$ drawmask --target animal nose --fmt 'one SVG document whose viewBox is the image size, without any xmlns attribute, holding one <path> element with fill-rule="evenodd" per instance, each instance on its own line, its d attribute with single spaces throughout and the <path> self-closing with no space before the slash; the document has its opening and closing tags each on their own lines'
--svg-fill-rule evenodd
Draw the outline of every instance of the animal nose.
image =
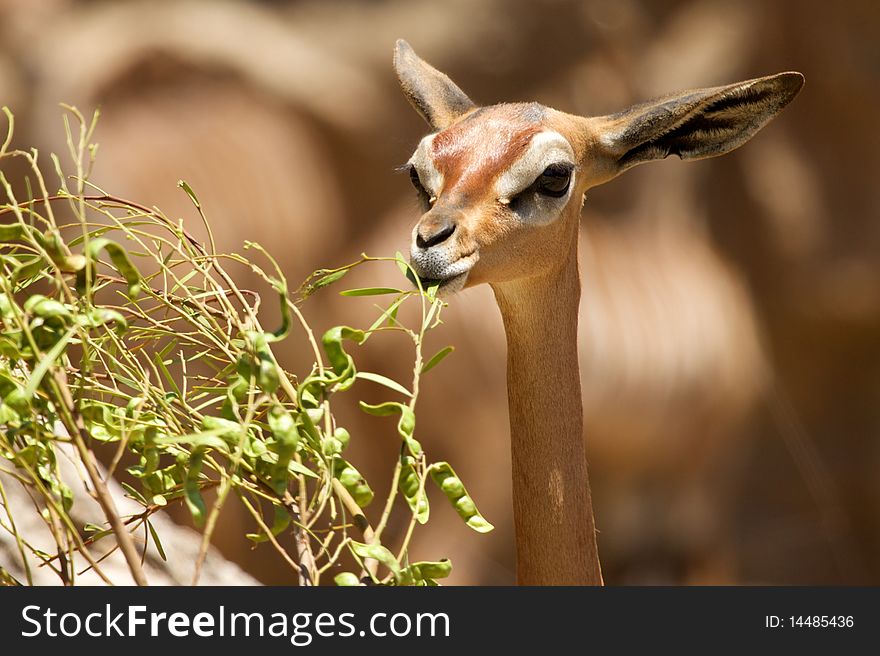
<svg viewBox="0 0 880 656">
<path fill-rule="evenodd" d="M 456 225 L 453 219 L 448 216 L 444 216 L 428 221 L 424 221 L 419 227 L 416 233 L 416 246 L 421 249 L 426 249 L 442 243 L 448 239 L 456 231 Z"/>
</svg>

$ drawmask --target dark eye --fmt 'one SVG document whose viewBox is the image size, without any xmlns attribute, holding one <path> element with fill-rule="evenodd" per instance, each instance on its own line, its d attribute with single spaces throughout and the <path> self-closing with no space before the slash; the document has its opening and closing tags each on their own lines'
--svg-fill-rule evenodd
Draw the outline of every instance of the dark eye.
<svg viewBox="0 0 880 656">
<path fill-rule="evenodd" d="M 410 166 L 409 171 L 410 178 L 413 185 L 417 191 L 422 192 L 426 192 L 421 182 L 417 171 L 414 166 Z"/>
<path fill-rule="evenodd" d="M 572 165 L 565 163 L 556 163 L 547 167 L 534 183 L 534 188 L 539 194 L 557 198 L 564 196 L 568 190 L 570 184 L 572 171 Z"/>
<path fill-rule="evenodd" d="M 418 172 L 414 166 L 409 166 L 409 173 L 411 181 L 418 194 L 422 205 L 426 207 L 430 205 L 429 196 L 430 196 L 421 182 Z"/>
</svg>

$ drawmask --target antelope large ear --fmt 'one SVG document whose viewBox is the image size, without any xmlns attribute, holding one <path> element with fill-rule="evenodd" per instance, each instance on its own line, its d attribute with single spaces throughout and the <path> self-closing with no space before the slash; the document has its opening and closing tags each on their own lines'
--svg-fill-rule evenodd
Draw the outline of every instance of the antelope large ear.
<svg viewBox="0 0 880 656">
<path fill-rule="evenodd" d="M 797 72 L 785 72 L 774 75 L 715 88 L 687 91 L 635 106 L 617 114 L 590 119 L 593 128 L 597 133 L 600 156 L 611 169 L 609 173 L 613 176 L 639 163 L 677 155 L 682 159 L 700 159 L 724 154 L 743 144 L 780 112 L 799 92 L 804 82 L 804 76 Z"/>
<path fill-rule="evenodd" d="M 393 61 L 394 67 L 402 88 L 411 105 L 418 111 L 434 130 L 440 131 L 452 124 L 458 118 L 476 106 L 459 87 L 447 76 L 420 59 L 406 41 L 399 39 L 396 43 Z"/>
</svg>

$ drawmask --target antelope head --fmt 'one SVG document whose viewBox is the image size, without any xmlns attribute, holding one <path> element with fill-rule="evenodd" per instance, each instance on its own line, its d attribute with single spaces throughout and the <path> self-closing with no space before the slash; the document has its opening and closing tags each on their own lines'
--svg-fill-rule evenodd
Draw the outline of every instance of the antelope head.
<svg viewBox="0 0 880 656">
<path fill-rule="evenodd" d="M 502 283 L 551 271 L 576 241 L 578 218 L 586 190 L 609 180 L 637 164 L 676 155 L 685 160 L 707 158 L 727 153 L 746 142 L 796 96 L 804 83 L 801 73 L 787 72 L 719 87 L 680 92 L 635 106 L 610 116 L 580 117 L 534 103 L 507 103 L 478 108 L 452 80 L 419 58 L 405 41 L 399 40 L 394 55 L 394 67 L 406 97 L 433 130 L 422 139 L 408 163 L 411 180 L 418 193 L 423 213 L 412 232 L 411 263 L 422 280 L 439 281 L 444 295 L 484 282 Z"/>
</svg>

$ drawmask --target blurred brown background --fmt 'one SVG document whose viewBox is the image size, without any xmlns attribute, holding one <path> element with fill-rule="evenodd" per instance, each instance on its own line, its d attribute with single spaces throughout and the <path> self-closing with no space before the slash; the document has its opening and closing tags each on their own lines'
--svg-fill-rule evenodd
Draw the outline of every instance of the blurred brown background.
<svg viewBox="0 0 880 656">
<path fill-rule="evenodd" d="M 880 133 L 875 119 L 880 98 L 880 5 L 873 1 L 574 0 L 309 2 L 0 0 L 0 100 L 18 116 L 17 145 L 62 150 L 59 101 L 102 110 L 96 184 L 197 224 L 188 200 L 174 185 L 185 178 L 198 193 L 223 248 L 240 251 L 245 239 L 260 242 L 281 259 L 291 280 L 370 254 L 405 252 L 418 209 L 407 179 L 393 173 L 427 130 L 397 89 L 390 62 L 394 39 L 404 36 L 424 58 L 447 71 L 477 103 L 532 99 L 572 113 L 601 114 L 677 89 L 720 84 L 794 68 L 806 74 L 807 84 L 790 108 L 751 142 L 727 157 L 692 164 L 673 160 L 638 168 L 589 194 L 583 217 L 581 343 L 587 437 L 606 580 L 610 583 L 880 584 Z M 454 298 L 431 346 L 453 343 L 457 351 L 428 377 L 420 403 L 418 435 L 432 457 L 453 463 L 496 532 L 474 535 L 441 503 L 411 551 L 416 558 L 453 558 L 453 583 L 506 584 L 514 582 L 503 331 L 489 288 L 477 288 Z M 292 573 L 267 546 L 253 551 L 243 535 L 251 521 L 228 504 L 215 542 L 225 554 L 266 583 L 293 583 Z M 342 419 L 353 435 L 352 458 L 379 492 L 386 487 L 397 445 L 392 428 L 381 434 L 350 407 Z M 303 308 L 315 328 L 370 322 L 372 303 L 340 298 L 331 290 L 311 299 Z M 411 357 L 391 341 L 361 353 L 362 367 L 406 379 Z M 306 360 L 293 339 L 282 356 L 295 372 Z M 347 286 L 382 285 L 373 272 Z M 401 512 L 388 531 L 402 531 L 407 517 Z"/>
</svg>

